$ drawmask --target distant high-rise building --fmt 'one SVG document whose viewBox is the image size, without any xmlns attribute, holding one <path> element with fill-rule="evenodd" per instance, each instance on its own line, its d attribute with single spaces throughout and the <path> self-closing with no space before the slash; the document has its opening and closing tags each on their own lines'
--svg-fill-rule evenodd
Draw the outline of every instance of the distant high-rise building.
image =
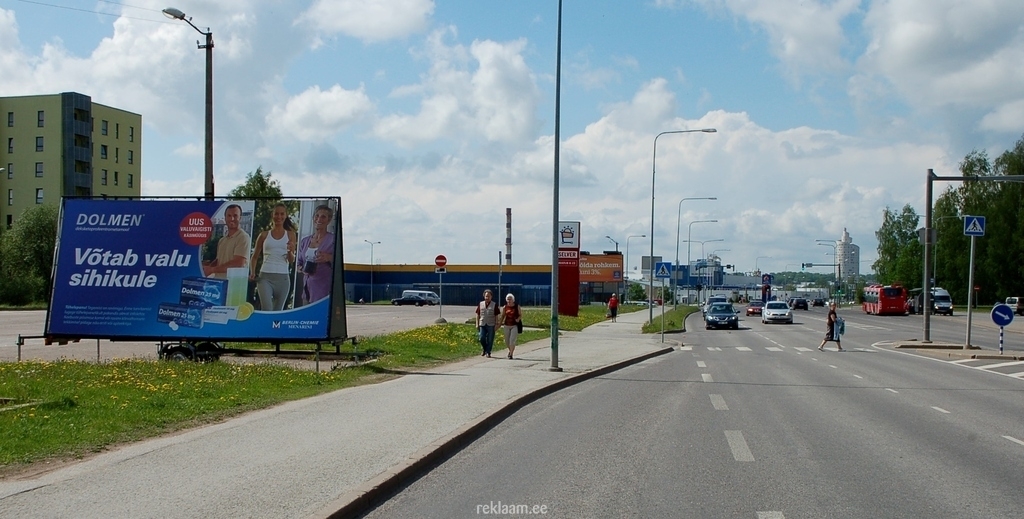
<svg viewBox="0 0 1024 519">
<path fill-rule="evenodd" d="M 856 279 L 860 274 L 859 268 L 860 262 L 860 247 L 852 243 L 852 239 L 844 227 L 842 238 L 836 244 L 836 262 L 839 266 L 839 271 L 840 279 Z"/>
<path fill-rule="evenodd" d="M 0 168 L 0 192 L 6 198 L 0 202 L 0 222 L 9 229 L 21 213 L 36 204 L 57 204 L 63 196 L 141 196 L 141 143 L 142 117 L 138 114 L 92 102 L 89 96 L 73 92 L 59 94 L 9 97 L 0 97 L 0 116 L 6 113 L 6 124 L 0 123 Z"/>
</svg>

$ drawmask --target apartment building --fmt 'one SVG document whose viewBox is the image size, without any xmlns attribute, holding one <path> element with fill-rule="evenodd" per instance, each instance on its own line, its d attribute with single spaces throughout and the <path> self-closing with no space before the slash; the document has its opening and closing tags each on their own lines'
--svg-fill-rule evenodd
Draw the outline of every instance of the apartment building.
<svg viewBox="0 0 1024 519">
<path fill-rule="evenodd" d="M 58 94 L 9 97 L 0 97 L 0 117 L 6 117 L 0 124 L 0 182 L 0 225 L 10 228 L 24 211 L 37 204 L 57 204 L 63 196 L 95 196 L 138 197 L 141 193 L 142 116 L 138 114 L 92 102 L 89 96 L 72 91 Z"/>
</svg>

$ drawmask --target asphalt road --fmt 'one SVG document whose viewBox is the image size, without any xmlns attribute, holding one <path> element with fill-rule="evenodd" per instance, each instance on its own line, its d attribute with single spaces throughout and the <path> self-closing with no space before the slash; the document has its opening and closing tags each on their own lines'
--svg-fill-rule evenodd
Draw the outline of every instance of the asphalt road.
<svg viewBox="0 0 1024 519">
<path fill-rule="evenodd" d="M 432 325 L 440 316 L 451 322 L 462 322 L 474 316 L 474 306 L 427 306 L 423 307 L 407 306 L 398 307 L 387 305 L 348 305 L 346 309 L 348 336 L 366 337 Z M 22 347 L 22 359 L 56 360 L 62 358 L 81 360 L 108 360 L 118 358 L 157 358 L 157 347 L 155 342 L 128 342 L 88 339 L 64 345 L 45 345 L 43 339 L 28 339 Z M 17 342 L 18 336 L 41 336 L 45 330 L 45 311 L 0 311 L 0 361 L 15 361 L 18 357 Z"/>
<path fill-rule="evenodd" d="M 846 310 L 845 353 L 816 350 L 824 331 L 824 310 L 800 311 L 795 325 L 763 325 L 755 318 L 742 320 L 740 331 L 704 330 L 691 321 L 681 350 L 556 393 L 527 407 L 370 513 L 369 517 L 466 517 L 506 510 L 549 517 L 744 517 L 756 518 L 841 517 L 1019 517 L 1024 504 L 1019 484 L 1024 456 L 1024 430 L 1019 419 L 1024 386 L 1022 367 L 974 366 L 893 349 L 887 343 L 920 336 L 920 317 L 880 318 Z M 962 323 L 955 318 L 934 320 L 933 339 L 963 340 Z M 976 337 L 994 336 L 995 330 L 978 327 Z"/>
</svg>

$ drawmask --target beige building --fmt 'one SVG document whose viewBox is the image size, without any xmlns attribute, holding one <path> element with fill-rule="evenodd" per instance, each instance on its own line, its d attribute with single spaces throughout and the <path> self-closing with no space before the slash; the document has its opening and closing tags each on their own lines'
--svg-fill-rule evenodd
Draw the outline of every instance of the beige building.
<svg viewBox="0 0 1024 519">
<path fill-rule="evenodd" d="M 142 117 L 138 114 L 92 102 L 89 96 L 73 92 L 59 94 L 10 97 L 0 97 L 0 116 L 7 118 L 0 125 L 0 192 L 4 198 L 0 204 L 0 223 L 9 229 L 20 215 L 35 204 L 58 204 L 62 196 L 95 196 L 138 197 L 141 193 L 141 140 Z"/>
</svg>

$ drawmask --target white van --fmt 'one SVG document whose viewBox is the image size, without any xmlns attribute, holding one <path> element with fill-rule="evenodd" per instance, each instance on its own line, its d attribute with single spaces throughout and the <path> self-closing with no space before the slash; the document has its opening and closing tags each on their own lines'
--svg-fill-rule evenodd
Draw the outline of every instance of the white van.
<svg viewBox="0 0 1024 519">
<path fill-rule="evenodd" d="M 932 288 L 932 314 L 938 314 L 953 315 L 953 303 L 950 295 L 948 291 L 939 287 Z"/>
<path fill-rule="evenodd" d="M 440 297 L 435 293 L 431 291 L 417 290 L 404 290 L 402 293 L 402 297 L 404 298 L 408 296 L 417 296 L 423 298 L 427 303 L 432 306 L 436 304 L 440 304 Z"/>
</svg>

